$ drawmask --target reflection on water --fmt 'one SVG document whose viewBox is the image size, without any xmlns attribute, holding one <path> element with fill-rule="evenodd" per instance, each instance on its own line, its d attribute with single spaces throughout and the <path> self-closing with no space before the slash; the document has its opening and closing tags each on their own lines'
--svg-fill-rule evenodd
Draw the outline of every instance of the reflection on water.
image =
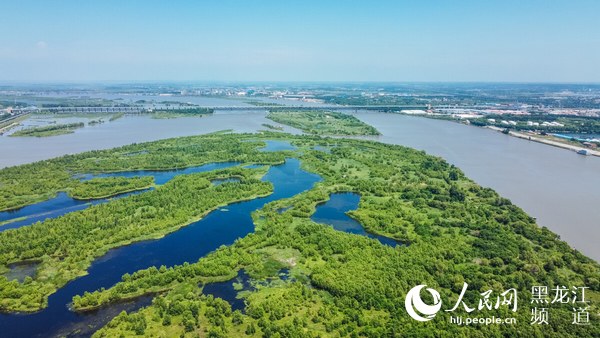
<svg viewBox="0 0 600 338">
<path fill-rule="evenodd" d="M 330 195 L 330 199 L 324 203 L 317 205 L 315 213 L 310 217 L 314 222 L 332 225 L 334 229 L 345 232 L 365 236 L 370 238 L 377 239 L 380 243 L 394 247 L 399 243 L 391 238 L 379 235 L 368 233 L 360 223 L 347 215 L 346 213 L 352 210 L 356 210 L 359 204 L 360 198 L 359 194 L 349 193 L 335 193 Z"/>
<path fill-rule="evenodd" d="M 233 311 L 238 310 L 245 312 L 245 303 L 243 298 L 239 296 L 239 292 L 246 291 L 252 291 L 256 290 L 255 284 L 265 286 L 274 280 L 286 281 L 291 280 L 289 274 L 289 269 L 281 269 L 278 273 L 277 277 L 259 281 L 253 280 L 247 275 L 245 271 L 240 269 L 237 276 L 233 279 L 225 281 L 206 284 L 203 287 L 202 292 L 206 295 L 211 295 L 217 298 L 220 298 L 230 303 Z"/>
<path fill-rule="evenodd" d="M 31 224 L 37 221 L 42 221 L 47 218 L 56 217 L 67 212 L 83 209 L 87 207 L 87 201 L 77 200 L 69 197 L 66 193 L 62 192 L 57 194 L 57 196 L 48 200 L 37 203 L 13 210 L 0 212 L 0 222 L 12 220 L 18 220 L 4 225 L 0 227 L 0 231 L 12 228 L 16 228 L 25 225 Z"/>
<path fill-rule="evenodd" d="M 9 222 L 0 227 L 0 231 L 17 228 L 28 225 L 51 218 L 55 218 L 74 211 L 82 210 L 92 205 L 100 204 L 117 198 L 121 198 L 140 193 L 153 189 L 151 188 L 116 195 L 109 198 L 105 198 L 90 200 L 83 200 L 73 199 L 65 193 L 61 192 L 54 198 L 18 209 L 10 211 L 0 212 L 0 222 Z M 211 163 L 203 165 L 181 169 L 157 171 L 148 170 L 130 171 L 111 173 L 77 175 L 77 178 L 85 181 L 93 178 L 108 177 L 125 177 L 152 176 L 156 184 L 162 185 L 178 175 L 196 173 L 227 168 L 241 164 L 238 162 L 222 162 L 218 163 Z"/>
<path fill-rule="evenodd" d="M 10 229 L 21 228 L 19 227 L 30 225 L 37 222 L 41 222 L 47 219 L 58 217 L 68 213 L 88 208 L 89 206 L 104 203 L 111 200 L 125 197 L 141 193 L 153 189 L 152 188 L 118 194 L 109 198 L 96 199 L 92 200 L 80 200 L 72 198 L 63 192 L 58 193 L 56 197 L 51 199 L 11 211 L 0 212 L 0 221 L 5 221 L 6 223 L 0 227 L 0 232 Z"/>
<path fill-rule="evenodd" d="M 294 146 L 290 144 L 291 143 L 287 141 L 275 140 L 265 140 L 266 146 L 258 150 L 262 151 L 267 152 L 282 151 L 290 150 L 294 150 L 298 149 Z"/>
<path fill-rule="evenodd" d="M 245 305 L 244 299 L 238 297 L 238 292 L 244 290 L 253 290 L 249 276 L 241 269 L 235 279 L 221 282 L 210 283 L 203 286 L 202 292 L 207 295 L 212 295 L 217 298 L 220 298 L 227 301 L 231 306 L 233 311 L 238 310 L 244 311 Z"/>
<path fill-rule="evenodd" d="M 138 310 L 143 307 L 150 305 L 153 298 L 152 294 L 147 296 L 142 296 L 132 300 L 124 301 L 115 303 L 110 306 L 87 312 L 83 314 L 76 314 L 75 319 L 71 322 L 66 323 L 56 332 L 46 336 L 77 338 L 90 337 L 99 328 L 103 326 L 116 316 L 123 311 L 130 313 Z"/>
<path fill-rule="evenodd" d="M 299 160 L 290 158 L 283 164 L 270 167 L 263 180 L 273 183 L 274 190 L 271 195 L 247 201 L 227 205 L 228 211 L 215 210 L 196 222 L 190 224 L 157 240 L 149 240 L 110 250 L 106 255 L 95 260 L 86 275 L 70 282 L 48 298 L 48 308 L 34 314 L 0 314 L 0 330 L 2 337 L 43 337 L 61 335 L 83 324 L 93 326 L 87 331 L 92 332 L 109 320 L 113 306 L 121 306 L 121 304 L 111 305 L 96 312 L 79 314 L 69 311 L 66 305 L 71 302 L 73 296 L 113 285 L 120 280 L 122 275 L 153 266 L 171 266 L 188 262 L 195 262 L 201 257 L 223 245 L 230 245 L 237 239 L 243 237 L 254 230 L 251 213 L 272 201 L 293 196 L 312 187 L 321 178 L 301 169 Z M 132 304 L 135 308 L 142 306 L 135 300 Z"/>
</svg>

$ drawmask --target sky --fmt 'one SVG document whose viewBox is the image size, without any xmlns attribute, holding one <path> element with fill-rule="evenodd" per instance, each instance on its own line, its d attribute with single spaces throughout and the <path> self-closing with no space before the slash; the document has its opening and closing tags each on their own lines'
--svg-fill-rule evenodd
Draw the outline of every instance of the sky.
<svg viewBox="0 0 600 338">
<path fill-rule="evenodd" d="M 600 82 L 600 0 L 528 0 L 468 1 L 464 0 L 362 1 L 312 1 L 229 0 L 211 1 L 86 1 L 49 1 L 0 1 L 0 82 L 181 81 L 388 81 L 393 82 L 428 81 L 537 82 Z"/>
</svg>

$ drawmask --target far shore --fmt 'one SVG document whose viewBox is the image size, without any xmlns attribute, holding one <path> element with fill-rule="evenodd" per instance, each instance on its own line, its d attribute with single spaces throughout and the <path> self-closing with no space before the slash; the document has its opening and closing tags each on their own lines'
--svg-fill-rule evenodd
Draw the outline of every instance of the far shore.
<svg viewBox="0 0 600 338">
<path fill-rule="evenodd" d="M 576 152 L 582 150 L 587 150 L 587 155 L 591 155 L 600 157 L 600 151 L 595 150 L 583 147 L 556 141 L 546 139 L 538 137 L 534 135 L 527 134 L 519 132 L 509 131 L 509 135 L 523 139 L 541 143 L 565 149 L 571 150 Z M 503 132 L 503 128 L 492 126 L 486 126 L 485 128 L 500 132 Z"/>
</svg>

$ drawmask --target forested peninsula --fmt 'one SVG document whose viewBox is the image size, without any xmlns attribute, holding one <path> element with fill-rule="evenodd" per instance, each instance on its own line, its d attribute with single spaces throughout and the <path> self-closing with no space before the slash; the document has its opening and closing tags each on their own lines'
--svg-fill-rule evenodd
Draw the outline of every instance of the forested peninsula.
<svg viewBox="0 0 600 338">
<path fill-rule="evenodd" d="M 157 266 L 124 275 L 117 285 L 73 297 L 73 309 L 85 311 L 142 295 L 155 295 L 152 304 L 133 313 L 121 313 L 96 333 L 96 337 L 131 336 L 245 336 L 265 337 L 370 336 L 467 336 L 471 337 L 512 336 L 597 337 L 600 333 L 598 325 L 571 325 L 573 313 L 571 303 L 552 306 L 552 326 L 531 325 L 531 287 L 536 285 L 559 286 L 586 286 L 592 316 L 596 316 L 600 299 L 600 266 L 574 249 L 549 230 L 538 226 L 533 218 L 489 188 L 483 188 L 465 176 L 461 170 L 436 157 L 409 148 L 366 141 L 264 132 L 257 134 L 220 133 L 163 140 L 74 155 L 0 170 L 1 206 L 6 209 L 33 203 L 81 184 L 76 175 L 111 172 L 184 168 L 214 162 L 232 161 L 241 163 L 231 168 L 179 176 L 153 190 L 109 202 L 32 225 L 0 232 L 0 269 L 7 270 L 11 264 L 26 261 L 40 261 L 36 275 L 21 282 L 0 277 L 0 306 L 4 312 L 37 310 L 46 306 L 47 297 L 71 280 L 85 273 L 90 264 L 109 249 L 175 231 L 220 206 L 271 194 L 273 185 L 263 180 L 267 168 L 293 157 L 300 159 L 303 169 L 319 175 L 322 180 L 310 189 L 291 198 L 275 200 L 252 214 L 256 231 L 195 261 L 175 266 Z M 416 285 L 425 284 L 439 291 L 444 301 L 457 300 L 464 282 L 469 284 L 464 301 L 474 305 L 486 289 L 498 293 L 513 287 L 519 292 L 519 307 L 516 313 L 503 308 L 482 314 L 517 317 L 516 325 L 460 326 L 449 323 L 450 312 L 440 311 L 435 319 L 423 324 L 412 319 L 404 309 L 405 295 Z M 360 195 L 359 209 L 348 213 L 368 231 L 400 242 L 395 248 L 368 237 L 335 230 L 331 225 L 313 222 L 310 218 L 318 204 L 327 201 L 331 193 L 350 192 Z M 246 306 L 235 311 L 227 301 L 202 293 L 208 283 L 231 280 Z M 263 152 L 267 140 L 288 141 L 296 150 Z M 254 287 L 248 289 L 234 279 L 240 271 L 247 273 Z M 214 178 L 235 177 L 240 181 L 219 185 L 210 184 Z"/>
</svg>

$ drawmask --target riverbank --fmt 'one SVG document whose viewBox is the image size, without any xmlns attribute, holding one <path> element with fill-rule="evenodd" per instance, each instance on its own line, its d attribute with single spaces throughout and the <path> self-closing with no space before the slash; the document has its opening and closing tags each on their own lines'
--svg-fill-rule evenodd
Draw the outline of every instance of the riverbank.
<svg viewBox="0 0 600 338">
<path fill-rule="evenodd" d="M 86 126 L 82 121 L 77 123 L 59 124 L 44 126 L 32 127 L 24 129 L 19 130 L 8 136 L 15 137 L 44 137 L 55 136 L 73 133 L 75 129 L 82 128 Z"/>
<path fill-rule="evenodd" d="M 0 123 L 0 135 L 2 135 L 6 132 L 17 126 L 23 121 L 29 117 L 29 113 L 25 113 L 17 116 L 12 117 L 1 122 Z"/>
<path fill-rule="evenodd" d="M 600 200 L 600 191 L 591 188 L 600 185 L 600 158 L 595 156 L 579 156 L 571 152 L 537 142 L 531 142 L 515 137 L 507 137 L 503 134 L 486 129 L 442 120 L 387 113 L 359 113 L 355 115 L 364 122 L 372 125 L 384 134 L 376 139 L 381 142 L 391 144 L 398 144 L 425 151 L 429 154 L 442 157 L 452 164 L 464 170 L 467 175 L 483 186 L 492 188 L 536 218 L 539 225 L 547 227 L 558 234 L 571 245 L 585 254 L 600 260 L 600 251 L 597 244 L 600 239 L 596 220 L 600 218 L 600 209 L 596 208 Z"/>
<path fill-rule="evenodd" d="M 523 133 L 519 132 L 509 131 L 508 135 L 540 143 L 574 151 L 577 152 L 581 150 L 586 150 L 588 155 L 596 156 L 600 157 L 600 152 L 598 151 L 583 147 L 560 142 L 542 138 L 537 136 Z M 488 126 L 484 127 L 495 131 L 501 132 L 505 131 L 504 129 L 492 126 Z"/>
<path fill-rule="evenodd" d="M 233 245 L 221 248 L 195 262 L 170 268 L 148 268 L 127 276 L 111 288 L 79 294 L 78 302 L 85 306 L 101 300 L 117 301 L 130 290 L 172 289 L 155 298 L 152 305 L 132 314 L 118 316 L 98 332 L 97 336 L 134 336 L 130 323 L 146 322 L 138 333 L 156 337 L 167 329 L 173 337 L 197 329 L 195 318 L 211 333 L 218 329 L 234 337 L 257 329 L 281 332 L 293 322 L 318 322 L 324 325 L 307 327 L 308 334 L 324 334 L 345 313 L 358 309 L 357 316 L 372 310 L 375 305 L 381 315 L 376 322 L 365 321 L 358 334 L 367 336 L 367 329 L 409 325 L 411 318 L 396 323 L 389 319 L 406 295 L 398 291 L 415 276 L 420 280 L 433 279 L 432 283 L 447 279 L 429 274 L 429 267 L 459 266 L 461 271 L 469 271 L 468 280 L 474 284 L 492 281 L 501 285 L 515 285 L 517 292 L 527 292 L 526 287 L 511 283 L 526 274 L 535 284 L 547 278 L 553 282 L 564 276 L 577 276 L 573 269 L 592 274 L 599 269 L 592 261 L 588 262 L 549 231 L 538 228 L 533 219 L 505 199 L 467 179 L 459 170 L 442 160 L 408 148 L 358 140 L 335 139 L 335 150 L 329 153 L 313 150 L 315 146 L 331 147 L 333 139 L 289 136 L 305 168 L 324 178 L 314 188 L 287 199 L 278 198 L 251 214 L 256 226 L 255 232 L 236 241 Z M 341 192 L 350 191 L 361 196 L 360 205 L 356 199 L 349 207 L 358 207 L 360 225 L 392 238 L 411 241 L 412 245 L 393 248 L 365 236 L 338 230 L 334 225 L 313 222 L 310 217 L 316 214 L 318 201 L 332 199 L 329 192 L 334 189 Z M 282 281 L 275 284 L 261 284 L 260 288 L 242 294 L 245 311 L 236 312 L 227 304 L 218 311 L 211 309 L 215 298 L 203 295 L 197 281 L 199 277 L 230 274 L 240 269 L 246 273 L 275 279 L 284 268 L 291 282 Z M 346 213 L 348 209 L 334 199 L 327 220 Z M 555 269 L 545 268 L 540 264 L 554 260 L 567 271 L 559 276 Z M 530 320 L 527 312 L 514 313 L 519 324 Z M 554 308 L 557 317 L 570 317 L 569 309 Z M 566 324 L 555 330 L 565 337 L 573 328 Z M 343 336 L 349 331 L 342 326 L 328 333 Z M 449 320 L 439 320 L 436 329 L 447 330 Z M 571 336 L 591 336 L 597 332 L 580 331 Z M 520 325 L 519 330 L 531 330 L 531 325 Z M 566 257 L 577 260 L 572 263 L 556 257 Z M 456 332 L 469 337 L 476 332 Z M 389 332 L 380 332 L 376 336 L 387 336 Z M 591 298 L 597 290 L 589 289 Z M 176 307 L 184 309 L 176 312 L 171 309 Z M 578 330 L 593 329 L 577 326 Z M 327 304 L 341 304 L 331 308 Z M 343 299 L 354 299 L 349 304 Z"/>
<path fill-rule="evenodd" d="M 43 244 L 37 240 L 39 236 L 53 238 L 51 242 L 71 242 L 68 253 L 60 252 L 61 259 L 54 259 L 58 254 L 47 255 L 40 258 L 41 262 L 37 270 L 35 279 L 28 283 L 18 285 L 0 278 L 2 294 L 1 312 L 35 312 L 48 306 L 48 296 L 54 293 L 67 282 L 85 275 L 95 259 L 104 255 L 112 249 L 147 240 L 155 240 L 201 219 L 209 213 L 230 204 L 267 196 L 273 193 L 272 184 L 258 180 L 267 172 L 263 169 L 228 169 L 190 175 L 183 175 L 153 191 L 138 195 L 131 199 L 123 199 L 45 221 L 29 227 L 23 227 L 7 232 L 0 233 L 4 257 L 2 263 L 6 266 L 28 257 L 30 250 L 17 248 L 23 240 L 15 239 L 22 236 L 33 238 L 29 245 L 36 245 L 35 251 L 40 253 L 61 251 L 60 247 Z M 226 188 L 211 187 L 210 180 L 216 177 L 222 177 L 228 173 L 244 176 L 245 181 L 241 184 Z M 162 205 L 172 206 L 176 204 L 181 210 L 174 216 Z M 79 232 L 72 229 L 75 224 Z"/>
</svg>

